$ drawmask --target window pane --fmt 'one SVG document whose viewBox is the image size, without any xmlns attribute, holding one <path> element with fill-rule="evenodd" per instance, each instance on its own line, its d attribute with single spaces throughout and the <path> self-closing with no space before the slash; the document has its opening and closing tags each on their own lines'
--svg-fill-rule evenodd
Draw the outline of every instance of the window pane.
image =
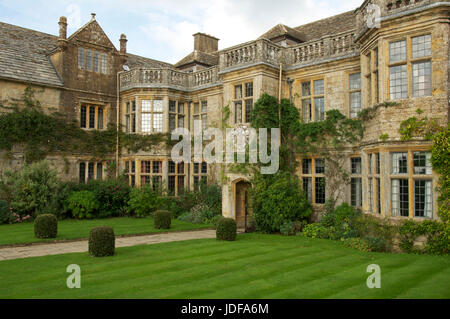
<svg viewBox="0 0 450 319">
<path fill-rule="evenodd" d="M 361 207 L 362 205 L 362 183 L 361 178 L 351 178 L 351 205 L 357 207 Z"/>
<path fill-rule="evenodd" d="M 151 112 L 152 110 L 151 108 L 152 102 L 151 100 L 142 100 L 142 112 Z"/>
<path fill-rule="evenodd" d="M 82 107 L 81 105 L 80 114 L 80 127 L 82 128 L 86 128 L 86 119 L 87 113 L 86 115 L 87 109 L 87 107 L 83 105 Z"/>
<path fill-rule="evenodd" d="M 153 176 L 152 179 L 152 187 L 153 191 L 158 192 L 160 191 L 162 182 L 162 176 Z"/>
<path fill-rule="evenodd" d="M 425 36 L 413 37 L 412 40 L 412 56 L 413 58 L 417 58 L 431 55 L 431 35 L 423 35 Z"/>
<path fill-rule="evenodd" d="M 235 102 L 235 123 L 242 123 L 242 103 L 240 100 L 239 102 Z"/>
<path fill-rule="evenodd" d="M 131 132 L 136 132 L 136 116 L 134 113 L 131 117 Z"/>
<path fill-rule="evenodd" d="M 374 179 L 370 178 L 368 180 L 368 189 L 369 211 L 372 212 L 373 212 L 373 180 Z"/>
<path fill-rule="evenodd" d="M 92 71 L 92 51 L 90 49 L 86 49 L 86 68 L 88 71 Z"/>
<path fill-rule="evenodd" d="M 315 113 L 315 121 L 323 121 L 324 119 L 324 98 L 322 97 L 320 98 L 316 98 L 314 99 Z"/>
<path fill-rule="evenodd" d="M 303 178 L 302 181 L 303 183 L 302 187 L 304 192 L 306 193 L 307 199 L 310 202 L 312 202 L 312 179 L 310 178 Z"/>
<path fill-rule="evenodd" d="M 97 180 L 102 180 L 103 176 L 103 167 L 102 163 L 97 163 Z"/>
<path fill-rule="evenodd" d="M 246 123 L 250 123 L 251 121 L 251 113 L 253 106 L 253 100 L 251 99 L 247 100 L 245 100 L 245 121 Z"/>
<path fill-rule="evenodd" d="M 201 104 L 201 111 L 202 113 L 206 113 L 207 111 L 207 101 L 202 101 Z"/>
<path fill-rule="evenodd" d="M 173 161 L 169 161 L 168 170 L 169 174 L 175 174 L 176 170 L 176 165 Z"/>
<path fill-rule="evenodd" d="M 175 176 L 169 176 L 168 179 L 168 185 L 169 193 L 171 194 L 175 194 Z"/>
<path fill-rule="evenodd" d="M 174 129 L 175 131 L 176 125 L 176 115 L 174 114 L 169 114 L 169 129 L 171 133 Z"/>
<path fill-rule="evenodd" d="M 176 105 L 176 101 L 171 101 L 170 99 L 169 104 L 169 112 L 175 113 L 177 112 Z"/>
<path fill-rule="evenodd" d="M 131 161 L 131 173 L 135 173 L 135 161 Z"/>
<path fill-rule="evenodd" d="M 301 84 L 302 90 L 302 96 L 310 96 L 311 94 L 311 84 L 308 80 L 308 82 L 304 82 Z"/>
<path fill-rule="evenodd" d="M 103 129 L 103 109 L 104 108 L 100 107 L 98 109 L 97 125 L 97 129 Z"/>
<path fill-rule="evenodd" d="M 380 214 L 381 214 L 381 192 L 380 179 L 378 178 L 376 178 L 376 183 L 377 201 L 377 213 Z"/>
<path fill-rule="evenodd" d="M 183 114 L 185 113 L 184 107 L 184 103 L 179 103 L 178 106 L 178 113 Z"/>
<path fill-rule="evenodd" d="M 180 128 L 184 128 L 184 124 L 185 118 L 184 116 L 180 116 L 179 114 L 178 121 L 178 127 Z"/>
<path fill-rule="evenodd" d="M 325 163 L 324 159 L 315 159 L 315 170 L 316 174 L 324 174 L 325 172 Z"/>
<path fill-rule="evenodd" d="M 161 100 L 154 100 L 153 103 L 153 107 L 154 107 L 153 111 L 156 112 L 163 112 L 163 101 Z"/>
<path fill-rule="evenodd" d="M 408 179 L 392 179 L 392 212 L 393 216 L 409 216 L 409 198 Z"/>
<path fill-rule="evenodd" d="M 302 162 L 302 173 L 305 174 L 311 174 L 312 172 L 312 159 L 303 159 Z"/>
<path fill-rule="evenodd" d="M 84 69 L 84 64 L 85 66 L 84 61 L 85 61 L 84 58 L 84 48 L 80 47 L 78 49 L 78 68 L 80 69 Z"/>
<path fill-rule="evenodd" d="M 372 154 L 368 154 L 368 173 L 370 174 L 374 173 L 372 171 L 372 158 L 373 158 Z"/>
<path fill-rule="evenodd" d="M 415 63 L 412 64 L 412 76 L 413 96 L 417 97 L 426 96 L 431 96 L 431 64 L 430 60 L 425 62 Z"/>
<path fill-rule="evenodd" d="M 361 174 L 361 158 L 351 158 L 351 173 L 354 174 Z"/>
<path fill-rule="evenodd" d="M 424 180 L 414 180 L 414 209 L 416 217 L 427 217 L 432 218 L 432 182 Z"/>
<path fill-rule="evenodd" d="M 253 95 L 253 83 L 246 83 L 245 86 L 245 97 L 252 97 Z"/>
<path fill-rule="evenodd" d="M 360 73 L 356 73 L 354 74 L 350 74 L 349 79 L 349 84 L 350 90 L 356 90 L 361 89 L 361 75 Z"/>
<path fill-rule="evenodd" d="M 184 190 L 184 176 L 178 176 L 178 194 L 182 194 Z"/>
<path fill-rule="evenodd" d="M 155 174 L 159 174 L 162 173 L 162 162 L 160 161 L 154 161 L 153 164 L 152 172 Z"/>
<path fill-rule="evenodd" d="M 355 118 L 357 117 L 359 112 L 361 112 L 361 93 L 360 91 L 358 92 L 354 92 L 350 93 L 350 116 L 351 118 Z"/>
<path fill-rule="evenodd" d="M 88 180 L 90 180 L 94 179 L 94 163 L 90 162 L 88 165 Z"/>
<path fill-rule="evenodd" d="M 107 74 L 107 70 L 108 66 L 107 61 L 107 55 L 108 54 L 104 53 L 102 55 L 102 72 L 103 74 Z"/>
<path fill-rule="evenodd" d="M 89 128 L 95 128 L 95 107 L 91 106 L 89 108 Z"/>
<path fill-rule="evenodd" d="M 324 204 L 325 202 L 325 178 L 321 177 L 319 178 L 315 178 L 315 202 L 318 204 Z"/>
<path fill-rule="evenodd" d="M 241 99 L 242 97 L 242 85 L 239 85 L 235 86 L 235 99 Z"/>
<path fill-rule="evenodd" d="M 375 155 L 376 173 L 375 171 L 376 174 L 380 174 L 380 155 L 381 154 L 377 153 Z"/>
<path fill-rule="evenodd" d="M 163 132 L 163 114 L 159 113 L 154 113 L 153 116 L 153 128 L 154 132 Z"/>
<path fill-rule="evenodd" d="M 413 154 L 414 170 L 414 174 L 432 174 L 431 155 L 431 153 L 427 152 L 414 152 Z"/>
<path fill-rule="evenodd" d="M 202 129 L 205 130 L 207 129 L 207 114 L 202 114 L 201 118 L 202 124 Z"/>
<path fill-rule="evenodd" d="M 142 161 L 141 164 L 141 173 L 148 174 L 150 174 L 151 162 L 149 161 Z"/>
<path fill-rule="evenodd" d="M 303 100 L 302 101 L 302 112 L 303 122 L 307 123 L 311 122 L 312 118 L 312 110 L 311 99 L 305 99 Z"/>
<path fill-rule="evenodd" d="M 82 162 L 82 163 L 79 164 L 79 181 L 80 183 L 84 183 L 85 181 L 85 176 L 86 164 Z"/>
<path fill-rule="evenodd" d="M 147 113 L 143 113 L 142 116 L 142 124 L 141 122 L 142 128 L 142 132 L 151 132 L 151 114 Z"/>
<path fill-rule="evenodd" d="M 392 153 L 391 156 L 391 173 L 394 174 L 407 174 L 408 172 L 408 153 Z"/>
<path fill-rule="evenodd" d="M 199 174 L 199 163 L 194 163 L 193 170 L 194 174 Z"/>
<path fill-rule="evenodd" d="M 406 40 L 401 40 L 403 41 L 399 41 L 390 43 L 389 47 L 390 61 L 392 63 L 406 60 Z"/>
<path fill-rule="evenodd" d="M 95 50 L 94 55 L 94 70 L 95 72 L 99 72 L 100 70 L 100 56 L 99 52 L 96 52 Z"/>
<path fill-rule="evenodd" d="M 324 80 L 315 80 L 314 83 L 314 95 L 320 95 L 324 94 Z"/>
<path fill-rule="evenodd" d="M 390 98 L 393 99 L 399 99 L 406 98 L 407 96 L 407 78 L 406 65 L 402 65 L 398 66 L 390 67 Z"/>
<path fill-rule="evenodd" d="M 203 174 L 207 174 L 207 164 L 206 162 L 202 162 L 201 167 L 201 173 Z"/>
</svg>

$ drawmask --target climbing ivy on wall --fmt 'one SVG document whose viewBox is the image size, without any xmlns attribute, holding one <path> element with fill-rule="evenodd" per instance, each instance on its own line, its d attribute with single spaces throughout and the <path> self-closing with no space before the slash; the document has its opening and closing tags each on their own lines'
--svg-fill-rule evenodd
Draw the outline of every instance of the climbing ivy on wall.
<svg viewBox="0 0 450 319">
<path fill-rule="evenodd" d="M 15 100 L 9 105 L 4 105 L 0 102 L 0 126 L 0 150 L 11 152 L 15 146 L 22 150 L 26 163 L 30 163 L 40 161 L 50 154 L 58 153 L 63 155 L 74 154 L 88 154 L 99 161 L 110 157 L 115 153 L 117 133 L 115 124 L 109 125 L 106 130 L 82 130 L 76 121 L 68 121 L 63 114 L 56 112 L 48 114 L 43 110 L 41 104 L 34 96 L 34 90 L 27 86 L 21 99 Z M 170 136 L 164 133 L 148 135 L 128 134 L 119 129 L 119 145 L 131 152 L 136 152 L 140 150 L 149 151 L 153 148 L 162 145 L 170 145 Z"/>
</svg>

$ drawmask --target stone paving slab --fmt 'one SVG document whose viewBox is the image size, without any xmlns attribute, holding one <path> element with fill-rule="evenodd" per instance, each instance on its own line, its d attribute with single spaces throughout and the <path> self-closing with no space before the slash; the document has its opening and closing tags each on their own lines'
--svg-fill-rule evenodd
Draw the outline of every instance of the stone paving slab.
<svg viewBox="0 0 450 319">
<path fill-rule="evenodd" d="M 0 260 L 7 260 L 34 257 L 42 256 L 84 252 L 88 251 L 88 240 L 83 240 L 74 242 L 45 244 L 16 247 L 10 247 L 0 248 Z M 180 241 L 196 239 L 216 238 L 216 234 L 215 230 L 207 230 L 203 230 L 176 232 L 171 232 L 160 234 L 154 234 L 141 236 L 125 237 L 116 237 L 115 244 L 116 248 L 143 245 L 148 244 L 146 245 L 168 242 Z"/>
</svg>

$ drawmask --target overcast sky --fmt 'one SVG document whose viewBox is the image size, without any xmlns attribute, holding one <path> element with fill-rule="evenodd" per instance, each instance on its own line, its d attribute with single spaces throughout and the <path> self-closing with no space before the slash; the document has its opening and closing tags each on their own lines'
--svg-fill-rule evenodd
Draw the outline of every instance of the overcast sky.
<svg viewBox="0 0 450 319">
<path fill-rule="evenodd" d="M 70 1 L 60 0 L 0 0 L 0 21 L 56 35 L 58 34 L 58 19 L 63 15 L 69 19 L 68 34 L 72 34 L 81 26 L 90 20 L 90 12 L 95 12 L 97 20 L 113 43 L 118 48 L 120 34 L 125 33 L 128 39 L 128 52 L 171 63 L 177 62 L 193 50 L 193 34 L 197 32 L 208 33 L 220 39 L 219 44 L 220 49 L 255 39 L 279 23 L 294 27 L 354 9 L 361 5 L 364 0 L 197 0 L 193 1 L 187 0 L 99 0 L 95 1 L 77 0 Z"/>
</svg>

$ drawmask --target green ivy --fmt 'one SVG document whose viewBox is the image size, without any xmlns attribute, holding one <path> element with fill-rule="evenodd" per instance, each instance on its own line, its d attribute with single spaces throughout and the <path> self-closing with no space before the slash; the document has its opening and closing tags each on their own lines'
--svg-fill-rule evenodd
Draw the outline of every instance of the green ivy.
<svg viewBox="0 0 450 319">
<path fill-rule="evenodd" d="M 30 163 L 40 161 L 50 154 L 59 153 L 64 155 L 71 154 L 88 154 L 96 159 L 106 159 L 116 152 L 117 128 L 114 124 L 108 126 L 106 130 L 82 130 L 76 121 L 68 121 L 63 114 L 56 112 L 48 114 L 43 110 L 39 101 L 34 98 L 34 90 L 27 86 L 21 99 L 7 106 L 0 103 L 0 109 L 7 111 L 0 115 L 0 149 L 9 153 L 17 146 L 23 150 L 26 163 Z M 149 151 L 159 145 L 171 145 L 170 135 L 161 133 L 148 135 L 132 134 L 124 133 L 120 127 L 119 134 L 119 142 L 120 148 L 125 148 L 128 152 Z"/>
</svg>

